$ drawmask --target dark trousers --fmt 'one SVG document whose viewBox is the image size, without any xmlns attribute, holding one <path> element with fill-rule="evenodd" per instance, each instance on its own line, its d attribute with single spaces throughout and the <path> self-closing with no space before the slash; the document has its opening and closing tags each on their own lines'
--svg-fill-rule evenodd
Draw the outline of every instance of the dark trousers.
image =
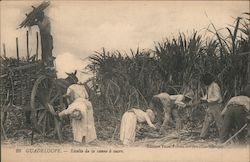
<svg viewBox="0 0 250 162">
<path fill-rule="evenodd" d="M 174 127 L 178 130 L 181 130 L 182 128 L 182 121 L 179 110 L 178 110 L 177 106 L 171 105 L 173 106 L 169 106 L 168 109 L 165 109 L 164 116 L 164 120 L 162 125 L 160 131 L 161 134 L 165 134 L 168 129 Z"/>
<path fill-rule="evenodd" d="M 224 115 L 223 120 L 222 128 L 220 134 L 220 142 L 224 143 L 229 137 L 231 135 L 232 135 L 242 128 L 245 124 L 246 122 L 246 118 L 247 114 L 244 107 L 240 105 L 230 105 L 229 104 L 228 109 Z M 238 137 L 240 143 L 244 143 L 244 137 L 248 131 L 244 130 L 240 133 L 239 133 L 237 137 Z"/>
<path fill-rule="evenodd" d="M 211 124 L 215 121 L 216 126 L 218 130 L 219 131 L 220 131 L 222 124 L 222 119 L 220 114 L 221 112 L 221 104 L 211 104 L 209 105 L 208 106 L 208 110 L 207 108 L 205 118 L 204 120 L 202 129 L 200 135 L 201 138 L 203 138 L 207 137 L 208 132 Z"/>
<path fill-rule="evenodd" d="M 53 59 L 52 55 L 53 45 L 53 38 L 50 34 L 44 33 L 40 33 L 41 39 L 41 44 L 42 48 L 41 46 L 42 52 L 42 61 L 48 66 L 53 66 Z"/>
</svg>

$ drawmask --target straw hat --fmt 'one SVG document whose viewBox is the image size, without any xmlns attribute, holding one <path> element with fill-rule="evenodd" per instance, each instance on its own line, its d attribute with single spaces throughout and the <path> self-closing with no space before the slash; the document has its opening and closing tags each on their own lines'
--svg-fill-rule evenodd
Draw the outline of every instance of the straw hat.
<svg viewBox="0 0 250 162">
<path fill-rule="evenodd" d="M 154 121 L 155 117 L 155 115 L 151 109 L 147 109 L 146 112 L 149 117 L 152 123 Z"/>
</svg>

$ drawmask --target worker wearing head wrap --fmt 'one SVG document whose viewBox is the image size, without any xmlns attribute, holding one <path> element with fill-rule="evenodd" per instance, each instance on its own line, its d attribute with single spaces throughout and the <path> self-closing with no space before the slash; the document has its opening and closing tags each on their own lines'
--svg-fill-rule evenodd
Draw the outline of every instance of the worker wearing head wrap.
<svg viewBox="0 0 250 162">
<path fill-rule="evenodd" d="M 160 118 L 161 119 L 157 122 L 161 123 L 162 122 L 162 124 L 159 131 L 161 134 L 165 134 L 168 128 L 170 128 L 171 125 L 175 125 L 175 124 L 172 117 L 173 115 L 174 114 L 178 123 L 177 125 L 181 124 L 180 123 L 180 118 L 178 112 L 177 113 L 174 109 L 175 105 L 182 108 L 186 107 L 189 102 L 191 102 L 194 96 L 194 94 L 192 90 L 190 90 L 182 94 L 174 95 L 170 95 L 167 93 L 161 93 L 154 96 L 153 97 L 151 103 L 152 107 L 157 111 L 158 118 Z M 161 113 L 162 115 L 162 111 L 160 107 L 164 108 L 163 109 L 164 114 L 163 117 L 164 120 L 162 121 L 160 115 Z"/>
<path fill-rule="evenodd" d="M 74 140 L 78 142 L 84 142 L 88 143 L 96 139 L 97 138 L 96 133 L 94 122 L 93 112 L 93 108 L 91 102 L 86 99 L 86 94 L 82 93 L 85 92 L 82 88 L 77 85 L 73 86 L 70 86 L 67 94 L 71 95 L 71 96 L 69 100 L 71 104 L 68 107 L 68 108 L 59 113 L 59 117 L 61 117 L 65 115 L 70 115 L 71 119 L 71 123 L 73 132 Z"/>
<path fill-rule="evenodd" d="M 154 120 L 155 116 L 152 110 L 148 109 L 147 109 L 145 113 L 143 110 L 135 108 L 132 108 L 123 114 L 121 122 L 120 133 L 120 139 L 124 145 L 128 145 L 133 143 L 135 141 L 136 129 L 137 122 L 142 123 L 142 122 L 146 122 L 148 125 L 154 129 L 156 129 L 156 128 L 152 123 Z"/>
<path fill-rule="evenodd" d="M 231 135 L 234 133 L 238 131 L 248 122 L 249 122 L 250 108 L 250 98 L 247 96 L 240 95 L 242 96 L 237 96 L 233 97 L 229 100 L 227 104 L 221 113 L 223 120 L 222 126 L 220 134 L 220 142 L 224 143 L 227 139 L 228 140 L 230 133 Z M 245 142 L 245 138 L 244 137 L 247 133 L 246 129 L 243 129 L 238 135 L 238 139 L 239 139 L 241 143 L 244 143 Z"/>
</svg>

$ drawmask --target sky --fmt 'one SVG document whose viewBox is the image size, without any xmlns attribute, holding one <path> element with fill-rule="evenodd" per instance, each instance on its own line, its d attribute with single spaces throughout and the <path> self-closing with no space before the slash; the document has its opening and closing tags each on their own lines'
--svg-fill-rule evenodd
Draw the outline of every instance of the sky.
<svg viewBox="0 0 250 162">
<path fill-rule="evenodd" d="M 45 10 L 45 14 L 50 17 L 54 44 L 53 54 L 56 56 L 56 67 L 58 72 L 58 76 L 62 78 L 66 76 L 65 72 L 71 72 L 76 69 L 81 70 L 88 64 L 87 57 L 95 53 L 95 51 L 101 51 L 103 47 L 108 50 L 119 50 L 122 52 L 127 52 L 131 49 L 153 49 L 155 42 L 159 42 L 166 38 L 170 38 L 175 36 L 180 32 L 191 34 L 195 28 L 201 34 L 207 34 L 206 29 L 209 25 L 211 20 L 217 29 L 227 27 L 234 22 L 234 18 L 242 15 L 243 12 L 249 11 L 249 1 L 51 1 L 51 5 Z M 31 5 L 35 6 L 39 5 L 42 1 L 0 1 L 1 7 L 1 54 L 3 53 L 2 44 L 5 43 L 7 56 L 11 57 L 16 55 L 15 38 L 18 37 L 19 41 L 20 55 L 24 57 L 26 54 L 26 30 L 29 30 L 30 53 L 35 53 L 36 45 L 36 36 L 37 26 L 30 29 L 17 29 L 18 26 L 25 17 L 25 14 L 32 10 Z M 85 80 L 88 76 L 82 73 L 81 80 Z"/>
</svg>

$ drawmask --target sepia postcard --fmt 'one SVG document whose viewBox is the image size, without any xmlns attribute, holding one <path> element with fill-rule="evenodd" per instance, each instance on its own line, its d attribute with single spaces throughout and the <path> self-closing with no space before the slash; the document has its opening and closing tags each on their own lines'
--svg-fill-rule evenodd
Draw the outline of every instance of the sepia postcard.
<svg viewBox="0 0 250 162">
<path fill-rule="evenodd" d="M 0 71 L 1 146 L 1 162 L 27 161 L 56 162 L 162 162 L 250 162 L 250 156 L 250 22 L 249 1 L 180 1 L 142 1 L 118 1 L 102 0 L 98 1 L 24 0 L 1 0 L 0 5 L 0 30 L 1 34 Z"/>
</svg>

